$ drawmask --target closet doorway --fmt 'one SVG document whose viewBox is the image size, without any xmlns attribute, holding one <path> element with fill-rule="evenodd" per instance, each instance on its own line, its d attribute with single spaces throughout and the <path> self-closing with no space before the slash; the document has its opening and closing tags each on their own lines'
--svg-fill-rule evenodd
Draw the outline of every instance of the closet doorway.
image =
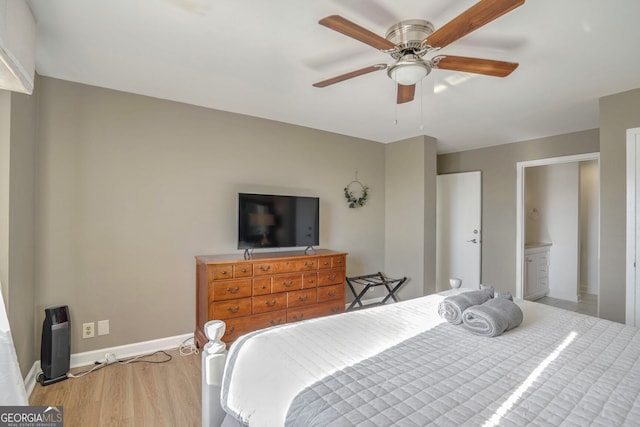
<svg viewBox="0 0 640 427">
<path fill-rule="evenodd" d="M 599 153 L 586 154 L 523 162 L 517 164 L 517 272 L 516 293 L 519 298 L 533 300 L 586 314 L 597 315 L 597 304 L 599 291 L 598 280 L 599 238 Z"/>
</svg>

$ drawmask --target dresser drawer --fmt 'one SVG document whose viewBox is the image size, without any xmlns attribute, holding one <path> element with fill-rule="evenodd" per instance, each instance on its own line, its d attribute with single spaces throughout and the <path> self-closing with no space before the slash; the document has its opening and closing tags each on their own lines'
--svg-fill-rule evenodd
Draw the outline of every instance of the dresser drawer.
<svg viewBox="0 0 640 427">
<path fill-rule="evenodd" d="M 228 264 L 222 264 L 209 266 L 209 280 L 222 280 L 236 278 L 251 277 L 253 272 L 253 268 L 252 264 L 248 263 L 230 263 Z"/>
<path fill-rule="evenodd" d="M 272 290 L 273 293 L 284 292 L 295 290 L 302 289 L 302 273 L 292 274 L 275 276 L 273 277 Z"/>
<path fill-rule="evenodd" d="M 332 265 L 331 256 L 322 256 L 324 257 L 319 257 L 318 266 L 319 269 L 327 269 L 331 268 Z"/>
<path fill-rule="evenodd" d="M 252 330 L 265 328 L 282 324 L 286 323 L 286 310 L 278 310 L 280 311 L 269 312 L 267 313 L 250 316 L 249 323 L 252 328 Z"/>
<path fill-rule="evenodd" d="M 234 278 L 251 277 L 253 273 L 253 265 L 249 263 L 244 263 L 240 264 L 235 264 L 234 267 Z"/>
<path fill-rule="evenodd" d="M 252 303 L 251 298 L 238 299 L 211 303 L 209 307 L 209 318 L 222 320 L 237 317 L 250 315 L 251 313 Z"/>
<path fill-rule="evenodd" d="M 345 280 L 345 274 L 344 270 L 340 269 L 334 270 L 323 270 L 318 273 L 318 286 L 324 286 L 336 284 L 343 284 Z"/>
<path fill-rule="evenodd" d="M 286 309 L 287 305 L 287 293 L 280 293 L 278 294 L 258 296 L 253 297 L 252 305 L 253 309 L 252 308 L 253 314 L 257 314 L 262 313 L 273 311 Z"/>
<path fill-rule="evenodd" d="M 261 329 L 285 323 L 286 321 L 286 310 L 281 310 L 262 314 L 226 320 L 226 329 L 222 340 L 228 343 L 233 341 L 243 334 L 259 329 Z"/>
<path fill-rule="evenodd" d="M 253 264 L 253 272 L 254 276 L 257 276 L 273 274 L 279 274 L 293 272 L 299 272 L 312 270 L 316 270 L 318 267 L 318 258 L 308 258 L 301 260 L 262 262 L 257 262 Z"/>
<path fill-rule="evenodd" d="M 208 270 L 209 274 L 209 281 L 217 280 L 232 279 L 233 275 L 234 264 L 221 264 L 219 265 L 209 266 Z"/>
<path fill-rule="evenodd" d="M 287 322 L 294 322 L 344 312 L 345 306 L 342 301 L 332 301 L 327 303 L 317 304 L 312 306 L 296 308 L 287 310 Z"/>
<path fill-rule="evenodd" d="M 259 295 L 263 295 L 271 293 L 272 277 L 262 277 L 258 278 L 253 278 L 253 296 Z"/>
<path fill-rule="evenodd" d="M 210 302 L 242 298 L 251 296 L 252 292 L 252 283 L 251 279 L 244 279 L 240 280 L 216 281 L 209 284 L 210 289 L 209 293 L 210 299 L 213 295 L 213 299 Z"/>
<path fill-rule="evenodd" d="M 346 255 L 339 255 L 337 256 L 327 256 L 319 257 L 318 265 L 320 269 L 337 268 L 346 266 Z"/>
<path fill-rule="evenodd" d="M 318 258 L 307 258 L 309 259 L 293 261 L 290 266 L 291 270 L 288 271 L 303 271 L 318 270 Z"/>
<path fill-rule="evenodd" d="M 344 267 L 346 264 L 346 257 L 345 255 L 342 255 L 338 256 L 333 256 L 331 257 L 332 261 L 332 268 L 337 268 Z"/>
<path fill-rule="evenodd" d="M 308 273 L 303 273 L 302 288 L 304 289 L 317 287 L 317 279 L 318 275 L 317 272 L 306 272 Z"/>
<path fill-rule="evenodd" d="M 287 308 L 296 307 L 312 304 L 315 304 L 317 301 L 317 294 L 315 289 L 306 289 L 308 290 L 303 290 L 291 292 L 287 292 Z"/>
<path fill-rule="evenodd" d="M 274 261 L 270 262 L 258 262 L 254 263 L 253 268 L 254 272 L 254 276 L 268 275 L 284 273 L 291 272 L 295 271 L 292 263 L 287 261 Z"/>
<path fill-rule="evenodd" d="M 317 290 L 317 300 L 319 303 L 334 300 L 340 300 L 344 301 L 345 295 L 345 286 L 343 283 L 338 285 L 332 285 L 320 287 Z"/>
</svg>

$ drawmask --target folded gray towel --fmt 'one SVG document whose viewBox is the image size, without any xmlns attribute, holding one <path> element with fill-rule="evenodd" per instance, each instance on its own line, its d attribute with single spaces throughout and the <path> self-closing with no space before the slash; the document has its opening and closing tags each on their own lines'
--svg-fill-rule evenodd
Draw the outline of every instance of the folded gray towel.
<svg viewBox="0 0 640 427">
<path fill-rule="evenodd" d="M 469 307 L 482 304 L 493 297 L 493 288 L 487 289 L 465 292 L 445 298 L 438 306 L 438 312 L 441 317 L 453 324 L 458 324 L 462 323 L 462 313 Z"/>
<path fill-rule="evenodd" d="M 503 298 L 513 301 L 513 297 L 511 293 L 508 291 L 503 292 L 497 291 L 496 291 L 494 295 L 494 298 Z"/>
<path fill-rule="evenodd" d="M 523 321 L 523 313 L 518 305 L 506 298 L 495 298 L 487 301 L 481 305 L 473 306 L 465 310 L 462 316 L 463 326 L 474 334 L 490 337 L 494 337 L 518 326 Z"/>
</svg>

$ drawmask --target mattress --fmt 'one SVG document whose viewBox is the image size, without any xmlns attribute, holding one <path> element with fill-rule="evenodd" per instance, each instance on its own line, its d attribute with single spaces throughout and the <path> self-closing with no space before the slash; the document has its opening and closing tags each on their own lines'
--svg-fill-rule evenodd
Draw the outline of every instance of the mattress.
<svg viewBox="0 0 640 427">
<path fill-rule="evenodd" d="M 221 402 L 225 411 L 246 426 L 305 425 L 497 425 L 637 425 L 640 418 L 640 335 L 635 328 L 526 301 L 517 301 L 524 313 L 524 321 L 520 326 L 498 337 L 490 338 L 475 336 L 461 327 L 444 322 L 437 314 L 437 305 L 447 295 L 437 294 L 408 301 L 259 331 L 241 338 L 231 347 L 224 376 Z"/>
</svg>

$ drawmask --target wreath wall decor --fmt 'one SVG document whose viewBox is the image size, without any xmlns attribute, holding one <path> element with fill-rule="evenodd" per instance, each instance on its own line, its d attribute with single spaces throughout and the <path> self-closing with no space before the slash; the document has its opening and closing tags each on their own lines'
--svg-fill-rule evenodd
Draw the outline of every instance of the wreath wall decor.
<svg viewBox="0 0 640 427">
<path fill-rule="evenodd" d="M 360 182 L 357 178 L 357 171 L 356 174 L 356 179 L 350 182 L 344 189 L 344 195 L 347 201 L 349 208 L 356 208 L 361 207 L 365 205 L 367 201 L 368 193 L 369 188 L 365 185 Z M 358 191 L 359 189 L 358 195 L 354 194 L 354 191 Z M 360 187 L 356 189 L 351 187 Z"/>
</svg>

